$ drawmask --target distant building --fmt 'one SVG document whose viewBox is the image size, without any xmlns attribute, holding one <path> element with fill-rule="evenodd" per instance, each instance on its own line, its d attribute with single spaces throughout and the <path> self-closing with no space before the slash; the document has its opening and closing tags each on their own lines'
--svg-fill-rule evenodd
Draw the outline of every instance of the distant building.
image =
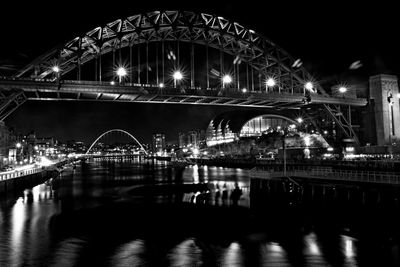
<svg viewBox="0 0 400 267">
<path fill-rule="evenodd" d="M 235 133 L 232 132 L 229 126 L 229 121 L 226 122 L 222 121 L 218 124 L 217 128 L 215 130 L 214 122 L 212 119 L 208 126 L 205 134 L 206 136 L 206 142 L 207 146 L 212 146 L 220 144 L 228 143 L 232 142 L 237 138 Z"/>
<path fill-rule="evenodd" d="M 179 147 L 180 148 L 186 147 L 186 134 L 181 132 L 180 132 L 178 137 L 178 141 Z"/>
<path fill-rule="evenodd" d="M 162 153 L 165 149 L 166 145 L 165 140 L 165 134 L 157 133 L 159 134 L 153 134 L 152 139 L 152 149 L 153 153 Z"/>
<path fill-rule="evenodd" d="M 51 154 L 50 150 L 54 149 L 56 142 L 55 142 L 53 137 L 42 137 L 36 139 L 36 147 L 38 154 L 42 156 Z"/>
<path fill-rule="evenodd" d="M 202 131 L 190 131 L 186 133 L 179 133 L 179 148 L 190 148 L 190 147 L 194 148 L 194 147 L 198 148 L 202 147 L 205 143 L 206 133 L 203 129 Z"/>
</svg>

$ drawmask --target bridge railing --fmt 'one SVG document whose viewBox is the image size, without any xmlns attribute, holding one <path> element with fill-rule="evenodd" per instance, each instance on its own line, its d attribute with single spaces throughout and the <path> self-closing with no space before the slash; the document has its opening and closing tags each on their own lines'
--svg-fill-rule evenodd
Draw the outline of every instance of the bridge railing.
<svg viewBox="0 0 400 267">
<path fill-rule="evenodd" d="M 33 174 L 39 173 L 44 170 L 41 168 L 43 167 L 38 167 L 34 168 L 25 170 L 19 170 L 11 171 L 3 173 L 0 173 L 0 181 L 8 180 L 25 176 Z"/>
</svg>

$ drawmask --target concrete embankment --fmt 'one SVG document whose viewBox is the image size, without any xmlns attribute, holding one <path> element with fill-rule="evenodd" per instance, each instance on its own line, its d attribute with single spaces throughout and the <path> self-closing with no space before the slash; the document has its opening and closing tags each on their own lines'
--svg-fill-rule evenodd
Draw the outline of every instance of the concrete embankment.
<svg viewBox="0 0 400 267">
<path fill-rule="evenodd" d="M 13 178 L 8 179 L 0 180 L 0 196 L 4 193 L 6 193 L 12 191 L 22 190 L 26 188 L 30 188 L 34 186 L 42 183 L 51 178 L 55 176 L 58 172 L 53 169 L 51 170 L 42 170 L 42 171 L 29 174 Z"/>
</svg>

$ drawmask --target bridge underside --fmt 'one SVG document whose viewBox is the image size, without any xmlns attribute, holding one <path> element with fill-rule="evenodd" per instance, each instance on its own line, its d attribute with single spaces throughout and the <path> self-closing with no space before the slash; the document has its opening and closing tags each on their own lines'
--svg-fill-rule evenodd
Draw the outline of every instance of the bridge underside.
<svg viewBox="0 0 400 267">
<path fill-rule="evenodd" d="M 319 94 L 312 94 L 308 100 L 304 94 L 287 94 L 275 92 L 262 92 L 254 91 L 244 92 L 233 89 L 206 89 L 186 87 L 176 88 L 167 87 L 163 88 L 146 84 L 113 84 L 102 82 L 78 81 L 54 81 L 40 80 L 2 79 L 0 83 L 1 94 L 0 101 L 1 106 L 0 119 L 2 120 L 27 100 L 80 101 L 97 101 L 143 103 L 182 104 L 225 106 L 267 108 L 278 111 L 289 110 L 298 110 L 306 116 L 310 115 L 313 109 L 320 116 L 322 106 L 323 113 L 328 114 L 341 128 L 347 138 L 354 139 L 357 144 L 358 140 L 351 126 L 351 122 L 344 113 L 340 111 L 340 106 L 359 107 L 366 105 L 366 99 L 332 97 Z M 309 119 L 315 123 L 319 119 L 314 116 Z"/>
<path fill-rule="evenodd" d="M 355 106 L 362 106 L 366 104 L 364 99 L 347 99 L 323 96 L 318 94 L 312 95 L 311 102 L 306 102 L 303 94 L 290 94 L 286 95 L 281 93 L 240 92 L 236 90 L 224 90 L 224 91 L 213 89 L 207 90 L 203 89 L 181 88 L 161 88 L 157 86 L 132 84 L 118 85 L 112 85 L 109 83 L 105 83 L 81 81 L 65 81 L 61 83 L 42 81 L 10 81 L 4 80 L 0 82 L 0 87 L 4 90 L 18 90 L 23 91 L 28 100 L 63 100 L 86 101 L 104 101 L 127 102 L 152 103 L 212 105 L 250 107 L 284 109 L 298 109 L 305 106 L 317 104 L 337 104 Z"/>
</svg>

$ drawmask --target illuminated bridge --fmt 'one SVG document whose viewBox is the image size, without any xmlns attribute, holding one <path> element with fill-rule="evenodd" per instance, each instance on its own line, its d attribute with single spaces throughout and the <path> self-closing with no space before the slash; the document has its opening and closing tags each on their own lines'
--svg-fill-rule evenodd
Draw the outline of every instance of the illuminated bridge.
<svg viewBox="0 0 400 267">
<path fill-rule="evenodd" d="M 358 141 L 351 122 L 351 107 L 361 107 L 367 104 L 366 99 L 360 99 L 343 92 L 336 94 L 328 93 L 291 55 L 257 32 L 229 19 L 214 15 L 184 11 L 155 11 L 119 19 L 86 32 L 55 48 L 42 55 L 10 77 L 0 78 L 0 120 L 4 119 L 27 100 L 113 101 L 118 102 L 211 105 L 264 108 L 275 111 L 288 111 L 310 117 L 317 124 L 319 120 L 315 115 L 324 116 L 333 121 L 342 129 L 345 136 Z"/>
</svg>

